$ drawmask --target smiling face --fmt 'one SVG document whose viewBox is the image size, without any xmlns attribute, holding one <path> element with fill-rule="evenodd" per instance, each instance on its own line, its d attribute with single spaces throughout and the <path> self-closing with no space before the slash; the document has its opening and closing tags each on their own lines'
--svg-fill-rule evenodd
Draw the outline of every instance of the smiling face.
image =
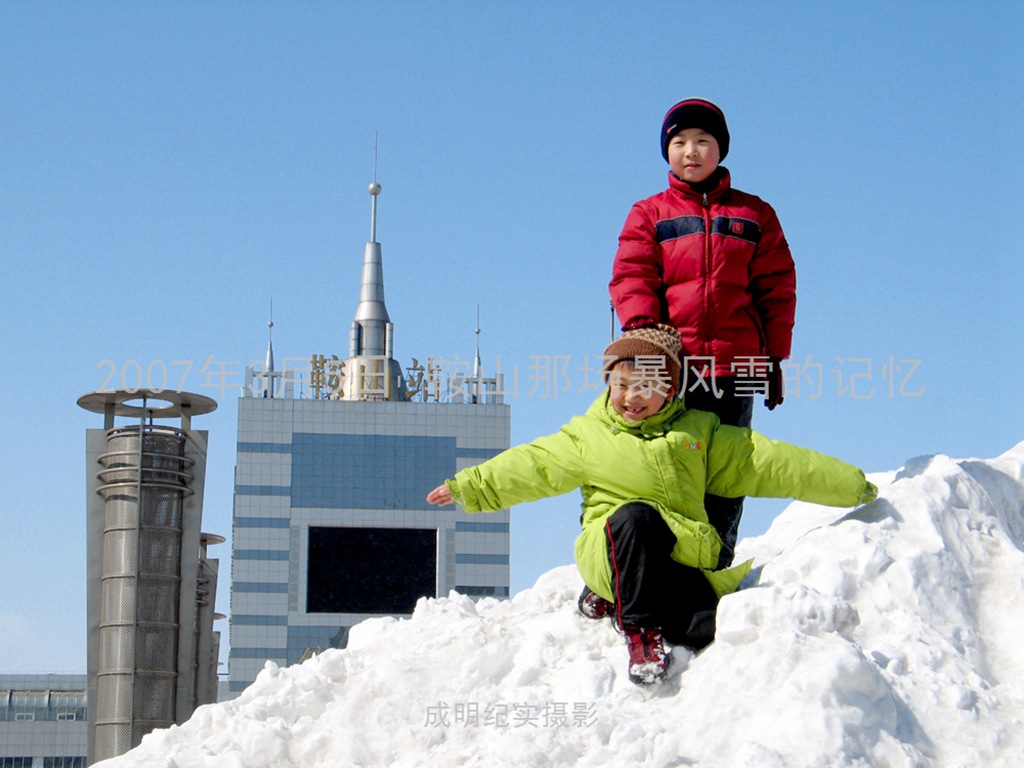
<svg viewBox="0 0 1024 768">
<path fill-rule="evenodd" d="M 674 135 L 670 140 L 667 149 L 668 162 L 673 173 L 681 180 L 692 183 L 702 182 L 716 170 L 720 161 L 720 151 L 718 142 L 713 135 L 699 128 L 687 128 Z"/>
<path fill-rule="evenodd" d="M 636 368 L 631 361 L 625 360 L 616 364 L 609 372 L 609 399 L 614 410 L 627 421 L 631 423 L 638 423 L 657 413 L 674 394 L 674 389 L 664 377 L 652 377 L 650 369 Z"/>
</svg>

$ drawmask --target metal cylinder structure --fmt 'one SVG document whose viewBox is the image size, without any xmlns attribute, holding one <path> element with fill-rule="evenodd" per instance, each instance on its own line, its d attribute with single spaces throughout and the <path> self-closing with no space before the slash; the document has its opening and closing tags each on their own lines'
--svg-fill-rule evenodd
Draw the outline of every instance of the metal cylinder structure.
<svg viewBox="0 0 1024 768">
<path fill-rule="evenodd" d="M 138 745 L 146 733 L 184 722 L 199 704 L 208 703 L 216 692 L 216 660 L 210 656 L 218 644 L 213 629 L 217 561 L 207 558 L 206 545 L 223 541 L 221 537 L 200 532 L 205 475 L 206 435 L 191 428 L 191 417 L 217 408 L 213 400 L 188 393 L 162 393 L 117 391 L 88 394 L 79 399 L 79 406 L 105 415 L 105 429 L 87 431 L 87 453 L 91 457 L 87 522 L 89 586 L 88 590 L 90 763 L 121 755 Z M 181 417 L 180 427 L 154 423 L 154 418 Z M 116 426 L 114 416 L 137 417 L 134 424 Z"/>
<path fill-rule="evenodd" d="M 185 450 L 186 436 L 182 430 L 167 427 L 140 425 L 110 429 L 107 434 L 109 452 L 100 456 L 99 491 L 105 503 L 96 713 L 97 757 L 118 755 L 139 744 L 146 732 L 175 724 L 183 501 L 185 496 L 192 493 Z"/>
<path fill-rule="evenodd" d="M 202 533 L 200 537 L 200 548 L 195 598 L 197 606 L 194 627 L 194 639 L 196 650 L 192 672 L 194 679 L 191 707 L 217 702 L 217 671 L 220 641 L 219 633 L 210 631 L 216 619 L 226 617 L 216 612 L 215 605 L 219 568 L 219 561 L 208 556 L 208 546 L 226 542 L 225 538 L 216 534 Z"/>
</svg>

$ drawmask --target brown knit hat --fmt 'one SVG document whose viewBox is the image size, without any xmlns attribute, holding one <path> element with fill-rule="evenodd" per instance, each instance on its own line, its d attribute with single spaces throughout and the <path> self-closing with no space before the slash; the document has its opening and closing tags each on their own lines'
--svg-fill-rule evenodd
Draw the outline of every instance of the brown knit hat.
<svg viewBox="0 0 1024 768">
<path fill-rule="evenodd" d="M 605 361 L 603 369 L 606 382 L 611 370 L 619 361 L 632 359 L 636 367 L 642 367 L 667 374 L 674 388 L 678 389 L 680 383 L 682 342 L 679 334 L 675 328 L 662 324 L 626 331 L 606 348 L 603 356 Z"/>
</svg>

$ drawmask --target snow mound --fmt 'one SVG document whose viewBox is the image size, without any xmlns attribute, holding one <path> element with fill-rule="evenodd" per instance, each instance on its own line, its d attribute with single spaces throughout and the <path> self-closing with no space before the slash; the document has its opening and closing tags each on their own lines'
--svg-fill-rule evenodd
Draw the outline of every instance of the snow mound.
<svg viewBox="0 0 1024 768">
<path fill-rule="evenodd" d="M 329 651 L 290 669 L 269 665 L 238 699 L 200 708 L 185 725 L 151 733 L 136 750 L 101 764 L 106 768 L 152 767 L 266 768 L 366 766 L 675 766 L 789 768 L 848 766 L 1021 766 L 1024 762 L 1024 651 L 1024 448 L 1024 443 L 994 460 L 955 460 L 941 455 L 914 459 L 897 472 L 871 476 L 881 490 L 878 501 L 848 511 L 794 502 L 763 536 L 741 542 L 737 556 L 758 561 L 746 585 L 721 603 L 717 641 L 698 656 L 676 647 L 668 681 L 641 688 L 628 681 L 625 645 L 608 620 L 587 621 L 574 610 L 581 582 L 573 565 L 554 569 L 510 600 L 471 600 L 461 595 L 420 601 L 410 620 L 374 619 L 353 627 L 347 649 Z"/>
</svg>

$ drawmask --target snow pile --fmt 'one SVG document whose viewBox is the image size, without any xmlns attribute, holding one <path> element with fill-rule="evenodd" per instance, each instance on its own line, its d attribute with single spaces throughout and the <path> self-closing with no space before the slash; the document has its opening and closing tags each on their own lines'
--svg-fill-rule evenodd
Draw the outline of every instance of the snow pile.
<svg viewBox="0 0 1024 768">
<path fill-rule="evenodd" d="M 421 601 L 410 620 L 374 619 L 352 629 L 349 645 L 285 670 L 270 664 L 238 699 L 201 708 L 186 725 L 152 733 L 136 750 L 101 765 L 233 768 L 380 766 L 738 766 L 810 768 L 814 766 L 1021 766 L 1024 760 L 1024 469 L 1023 444 L 989 462 L 932 457 L 910 461 L 901 471 L 871 477 L 881 488 L 879 501 L 850 511 L 796 503 L 787 508 L 764 536 L 741 542 L 738 558 L 756 557 L 758 566 L 744 589 L 722 601 L 717 641 L 697 657 L 678 647 L 668 682 L 644 689 L 627 681 L 625 645 L 608 620 L 588 621 L 574 611 L 581 583 L 573 566 L 555 569 L 509 601 L 472 601 L 460 595 Z"/>
</svg>

